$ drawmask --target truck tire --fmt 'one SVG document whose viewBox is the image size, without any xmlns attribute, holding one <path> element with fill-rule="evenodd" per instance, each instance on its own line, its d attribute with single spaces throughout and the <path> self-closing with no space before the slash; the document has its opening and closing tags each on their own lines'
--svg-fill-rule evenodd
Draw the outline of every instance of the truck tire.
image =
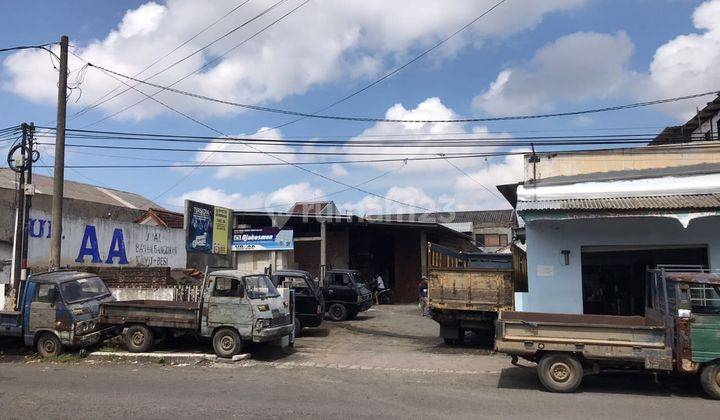
<svg viewBox="0 0 720 420">
<path fill-rule="evenodd" d="M 348 315 L 348 311 L 345 305 L 338 303 L 332 303 L 328 309 L 328 315 L 330 320 L 335 321 L 342 321 L 346 320 Z"/>
<path fill-rule="evenodd" d="M 294 337 L 298 337 L 301 335 L 302 331 L 302 323 L 298 317 L 295 317 L 294 324 Z"/>
<path fill-rule="evenodd" d="M 700 377 L 700 381 L 703 389 L 710 398 L 715 399 L 720 399 L 720 361 L 715 361 L 715 362 L 705 365 L 702 369 Z"/>
<path fill-rule="evenodd" d="M 580 385 L 584 374 L 583 367 L 577 358 L 571 355 L 565 354 L 555 354 L 551 353 L 543 356 L 538 363 L 537 370 L 539 378 L 544 387 L 551 392 L 566 393 L 574 392 Z"/>
<path fill-rule="evenodd" d="M 139 324 L 129 326 L 125 332 L 125 344 L 129 351 L 133 353 L 141 353 L 150 351 L 154 344 L 154 336 L 152 331 L 147 326 Z"/>
<path fill-rule="evenodd" d="M 239 354 L 242 349 L 242 340 L 239 334 L 233 328 L 220 328 L 213 336 L 213 348 L 217 356 L 224 358 L 231 358 L 236 355 Z"/>
<path fill-rule="evenodd" d="M 53 357 L 58 356 L 63 353 L 63 348 L 62 344 L 59 339 L 55 334 L 48 332 L 42 332 L 38 338 L 36 343 L 38 352 L 42 357 Z"/>
</svg>

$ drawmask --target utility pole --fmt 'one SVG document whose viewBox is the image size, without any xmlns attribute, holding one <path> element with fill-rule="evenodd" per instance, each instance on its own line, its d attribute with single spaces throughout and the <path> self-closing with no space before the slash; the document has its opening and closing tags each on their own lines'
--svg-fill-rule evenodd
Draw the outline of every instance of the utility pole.
<svg viewBox="0 0 720 420">
<path fill-rule="evenodd" d="M 34 135 L 35 127 L 33 122 L 28 125 L 23 123 L 23 133 L 27 132 L 27 167 L 25 175 L 24 196 L 24 207 L 22 224 L 23 228 L 22 233 L 21 272 L 19 281 L 24 282 L 27 278 L 27 264 L 29 248 L 29 218 L 32 205 L 32 198 L 34 194 L 34 189 L 32 173 L 32 165 L 36 159 L 34 147 Z M 18 288 L 18 295 L 19 297 L 21 288 Z"/>
<path fill-rule="evenodd" d="M 60 59 L 57 108 L 54 177 L 53 186 L 51 247 L 50 268 L 55 270 L 61 266 L 62 217 L 63 213 L 64 162 L 66 117 L 67 93 L 68 55 L 68 45 L 69 41 L 67 36 L 62 35 L 60 45 Z"/>
<path fill-rule="evenodd" d="M 15 229 L 13 246 L 12 269 L 11 278 L 12 288 L 15 292 L 15 296 L 19 296 L 19 290 L 18 288 L 21 276 L 21 270 L 23 227 L 23 221 L 25 205 L 25 196 L 24 192 L 25 182 L 25 167 L 27 163 L 27 137 L 28 133 L 27 126 L 24 122 L 22 125 L 22 137 L 20 146 L 11 149 L 11 153 L 15 150 L 20 150 L 20 156 L 15 159 L 15 171 L 19 173 L 16 195 L 16 206 Z"/>
</svg>

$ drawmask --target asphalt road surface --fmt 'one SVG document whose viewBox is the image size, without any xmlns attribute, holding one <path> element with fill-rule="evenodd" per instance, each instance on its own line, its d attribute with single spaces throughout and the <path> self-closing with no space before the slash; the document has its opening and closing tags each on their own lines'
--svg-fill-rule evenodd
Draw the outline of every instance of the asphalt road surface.
<svg viewBox="0 0 720 420">
<path fill-rule="evenodd" d="M 608 419 L 720 419 L 720 402 L 706 399 L 696 381 L 691 378 L 682 380 L 662 378 L 657 384 L 651 376 L 635 374 L 610 374 L 586 377 L 580 392 L 572 394 L 552 394 L 541 389 L 533 368 L 513 367 L 505 356 L 494 355 L 477 340 L 458 348 L 446 347 L 437 336 L 437 324 L 427 318 L 419 317 L 413 306 L 377 307 L 354 320 L 342 323 L 325 323 L 322 328 L 308 331 L 297 340 L 293 354 L 257 347 L 251 349 L 252 360 L 231 364 L 216 363 L 186 364 L 169 366 L 151 362 L 82 360 L 65 363 L 42 361 L 23 348 L 12 349 L 0 341 L 0 419 L 53 418 L 219 418 L 240 417 L 285 418 L 437 418 Z M 167 343 L 164 350 L 210 351 L 209 346 L 190 341 L 186 343 Z"/>
<path fill-rule="evenodd" d="M 9 419 L 31 418 L 225 418 L 233 417 L 292 418 L 549 418 L 561 419 L 626 418 L 648 419 L 669 418 L 716 419 L 720 410 L 720 402 L 706 400 L 692 383 L 657 386 L 645 376 L 594 377 L 589 379 L 580 393 L 566 395 L 541 392 L 532 371 L 514 367 L 504 369 L 498 374 L 461 374 L 394 372 L 356 369 L 339 369 L 297 366 L 291 367 L 217 365 L 207 366 L 163 366 L 156 364 L 107 363 L 92 365 L 85 363 L 58 364 L 13 362 L 0 364 L 0 418 Z"/>
</svg>

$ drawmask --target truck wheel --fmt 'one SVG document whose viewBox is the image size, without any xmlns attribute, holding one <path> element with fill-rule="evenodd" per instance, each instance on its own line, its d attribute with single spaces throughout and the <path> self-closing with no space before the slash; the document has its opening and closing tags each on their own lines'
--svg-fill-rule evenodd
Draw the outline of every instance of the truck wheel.
<svg viewBox="0 0 720 420">
<path fill-rule="evenodd" d="M 213 335 L 213 347 L 217 356 L 225 358 L 231 358 L 242 350 L 242 343 L 241 338 L 235 330 L 230 328 L 222 328 Z"/>
<path fill-rule="evenodd" d="M 294 337 L 298 337 L 301 335 L 302 331 L 302 324 L 298 317 L 295 317 L 294 324 Z"/>
<path fill-rule="evenodd" d="M 700 381 L 703 389 L 712 399 L 720 399 L 720 362 L 716 361 L 703 367 L 700 377 Z"/>
<path fill-rule="evenodd" d="M 56 335 L 48 332 L 43 332 L 39 337 L 37 341 L 37 349 L 39 353 L 42 357 L 53 357 L 58 356 L 63 353 L 63 348 L 62 344 L 59 339 Z"/>
<path fill-rule="evenodd" d="M 152 331 L 146 326 L 141 324 L 137 324 L 129 327 L 125 333 L 125 342 L 129 351 L 135 353 L 148 352 L 152 347 L 154 343 L 154 337 Z"/>
<path fill-rule="evenodd" d="M 564 354 L 546 354 L 540 359 L 537 369 L 539 378 L 544 387 L 551 392 L 568 393 L 575 391 L 579 386 L 582 380 L 584 372 L 581 364 L 576 357 Z"/>
<path fill-rule="evenodd" d="M 335 303 L 331 305 L 328 310 L 328 314 L 331 321 L 343 321 L 347 319 L 348 311 L 344 304 Z"/>
</svg>

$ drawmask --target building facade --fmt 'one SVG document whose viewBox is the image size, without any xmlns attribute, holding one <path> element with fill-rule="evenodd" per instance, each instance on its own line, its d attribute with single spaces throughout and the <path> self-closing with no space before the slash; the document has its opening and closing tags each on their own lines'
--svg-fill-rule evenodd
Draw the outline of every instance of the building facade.
<svg viewBox="0 0 720 420">
<path fill-rule="evenodd" d="M 709 143 L 624 149 L 589 152 L 571 152 L 549 155 L 527 155 L 525 181 L 517 187 L 515 207 L 524 222 L 527 251 L 528 292 L 517 295 L 516 307 L 523 311 L 620 315 L 640 315 L 644 314 L 646 269 L 665 265 L 689 265 L 714 269 L 720 266 L 720 155 L 715 142 Z"/>
</svg>

